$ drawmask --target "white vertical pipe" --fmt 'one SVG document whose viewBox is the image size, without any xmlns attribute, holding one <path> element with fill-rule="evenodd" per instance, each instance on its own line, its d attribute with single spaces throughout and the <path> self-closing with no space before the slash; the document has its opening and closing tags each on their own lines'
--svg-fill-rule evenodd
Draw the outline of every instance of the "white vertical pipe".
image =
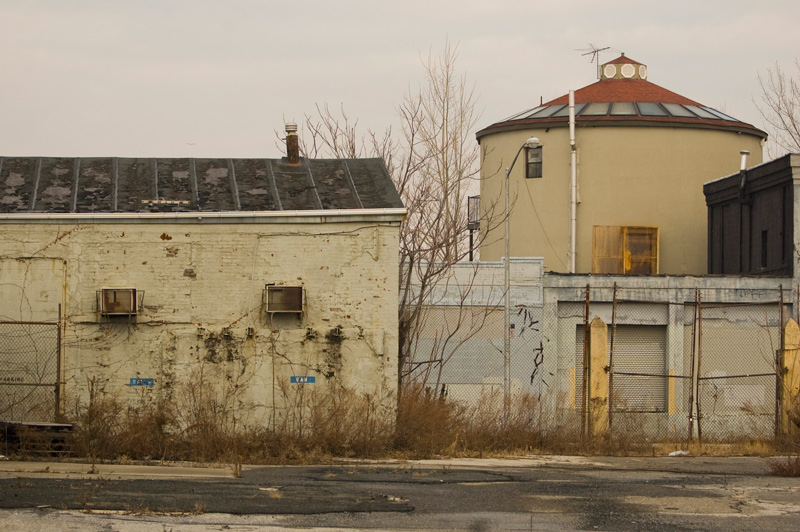
<svg viewBox="0 0 800 532">
<path fill-rule="evenodd" d="M 511 361 L 510 350 L 510 192 L 509 188 L 510 184 L 510 173 L 516 161 L 516 156 L 511 165 L 506 171 L 505 177 L 504 220 L 505 233 L 504 242 L 504 343 L 503 351 L 504 361 L 504 378 L 503 382 L 504 398 L 504 409 L 503 426 L 507 425 L 509 419 L 510 409 L 510 388 L 511 376 L 510 365 Z"/>
<path fill-rule="evenodd" d="M 570 225 L 569 273 L 576 273 L 576 241 L 577 219 L 577 155 L 575 139 L 575 105 L 574 90 L 569 90 L 569 126 L 571 157 L 571 183 L 570 206 L 571 219 Z"/>
</svg>

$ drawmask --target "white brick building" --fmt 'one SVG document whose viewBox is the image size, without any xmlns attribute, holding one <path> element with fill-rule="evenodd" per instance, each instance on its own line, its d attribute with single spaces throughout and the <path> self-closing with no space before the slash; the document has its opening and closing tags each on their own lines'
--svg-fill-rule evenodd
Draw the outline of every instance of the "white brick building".
<svg viewBox="0 0 800 532">
<path fill-rule="evenodd" d="M 334 382 L 390 398 L 397 387 L 398 230 L 405 210 L 381 160 L 290 160 L 6 158 L 0 158 L 0 321 L 56 322 L 61 311 L 61 368 L 50 358 L 41 360 L 35 343 L 26 348 L 4 346 L 0 333 L 0 378 L 16 384 L 4 397 L 20 397 L 21 383 L 48 384 L 58 375 L 56 393 L 62 405 L 100 390 L 133 400 L 166 398 L 183 386 L 196 384 L 218 394 L 233 388 L 244 419 L 257 424 L 282 407 L 281 394 L 300 386 L 322 388 Z M 23 399 L 0 401 L 0 419 L 32 420 L 38 407 Z"/>
</svg>

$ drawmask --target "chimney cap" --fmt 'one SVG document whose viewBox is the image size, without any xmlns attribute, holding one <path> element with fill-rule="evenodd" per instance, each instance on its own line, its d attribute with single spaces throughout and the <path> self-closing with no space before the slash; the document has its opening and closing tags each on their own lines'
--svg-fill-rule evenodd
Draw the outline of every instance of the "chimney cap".
<svg viewBox="0 0 800 532">
<path fill-rule="evenodd" d="M 741 150 L 740 152 L 741 158 L 740 171 L 742 172 L 746 171 L 748 157 L 750 153 L 748 150 Z"/>
<path fill-rule="evenodd" d="M 296 133 L 298 129 L 298 127 L 296 123 L 286 123 L 285 125 L 285 129 L 286 133 Z"/>
</svg>

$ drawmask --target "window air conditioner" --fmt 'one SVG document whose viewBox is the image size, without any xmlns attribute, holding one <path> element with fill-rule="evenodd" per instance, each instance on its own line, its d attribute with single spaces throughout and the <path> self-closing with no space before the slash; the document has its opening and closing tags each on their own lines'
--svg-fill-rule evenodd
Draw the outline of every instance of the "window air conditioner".
<svg viewBox="0 0 800 532">
<path fill-rule="evenodd" d="M 105 316 L 126 315 L 128 316 L 137 314 L 137 290 L 134 288 L 102 288 L 98 294 L 98 306 L 100 310 L 100 314 Z"/>
<path fill-rule="evenodd" d="M 283 286 L 267 285 L 265 288 L 265 295 L 264 299 L 265 307 L 265 311 L 271 313 L 304 313 L 304 292 L 302 286 Z"/>
</svg>

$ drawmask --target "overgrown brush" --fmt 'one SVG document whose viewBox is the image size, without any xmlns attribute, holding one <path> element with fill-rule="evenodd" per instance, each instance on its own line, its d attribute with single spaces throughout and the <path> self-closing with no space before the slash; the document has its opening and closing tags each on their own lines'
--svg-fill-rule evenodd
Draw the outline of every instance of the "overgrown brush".
<svg viewBox="0 0 800 532">
<path fill-rule="evenodd" d="M 482 456 L 486 453 L 496 454 L 539 451 L 557 447 L 564 447 L 567 443 L 576 441 L 576 432 L 556 418 L 550 417 L 538 397 L 532 394 L 516 394 L 506 408 L 502 392 L 496 391 L 485 394 L 474 404 L 455 401 L 422 385 L 411 383 L 404 387 L 398 407 L 397 425 L 395 432 L 395 450 L 416 457 L 429 457 L 438 455 L 455 456 Z"/>
<path fill-rule="evenodd" d="M 800 477 L 800 454 L 786 457 L 773 459 L 768 462 L 769 469 L 771 474 L 776 476 L 791 477 Z"/>
<path fill-rule="evenodd" d="M 122 456 L 138 458 L 156 458 L 163 459 L 169 450 L 171 440 L 170 433 L 175 425 L 175 413 L 171 405 L 153 404 L 143 396 L 133 403 L 121 401 L 117 396 L 104 393 L 97 385 L 95 379 L 89 382 L 89 401 L 85 405 L 76 400 L 68 417 L 74 422 L 75 428 L 71 440 L 71 450 L 75 455 L 95 459 L 112 459 Z"/>
<path fill-rule="evenodd" d="M 106 392 L 90 381 L 88 403 L 75 402 L 68 413 L 75 427 L 70 445 L 73 455 L 95 460 L 181 460 L 229 463 L 316 463 L 334 457 L 370 458 L 392 456 L 407 458 L 503 456 L 525 454 L 663 454 L 685 446 L 685 441 L 658 442 L 641 435 L 642 431 L 623 416 L 615 417 L 614 437 L 581 438 L 579 414 L 544 403 L 534 394 L 516 394 L 507 406 L 501 390 L 485 394 L 476 402 L 459 401 L 419 383 L 408 383 L 402 388 L 399 401 L 379 394 L 355 390 L 332 383 L 325 387 L 279 385 L 276 389 L 276 406 L 259 409 L 262 418 L 253 418 L 253 408 L 244 404 L 235 385 L 213 391 L 200 377 L 172 390 L 168 397 L 156 400 L 144 392 L 134 402 Z M 800 459 L 796 456 L 770 462 L 774 474 L 797 475 Z M 768 454 L 771 447 L 763 443 L 744 454 Z M 705 449 L 690 446 L 691 454 L 702 454 Z M 563 396 L 550 399 L 562 403 Z"/>
<path fill-rule="evenodd" d="M 444 395 L 438 394 L 430 388 L 418 383 L 409 383 L 403 387 L 398 407 L 397 420 L 394 435 L 394 447 L 396 451 L 404 452 L 419 458 L 442 454 L 458 446 L 460 429 L 464 426 L 467 413 L 462 405 L 448 400 Z"/>
<path fill-rule="evenodd" d="M 239 398 L 233 388 L 214 392 L 190 378 L 190 383 L 175 391 L 169 400 L 153 401 L 143 395 L 133 403 L 123 401 L 118 396 L 105 393 L 90 381 L 88 403 L 76 401 L 69 416 L 75 426 L 70 445 L 75 456 L 99 460 L 187 460 L 200 462 L 259 463 L 290 462 L 315 462 L 330 456 L 379 456 L 385 454 L 390 445 L 394 424 L 394 410 L 386 407 L 387 400 L 375 394 L 361 393 L 339 386 L 309 391 L 304 386 L 281 390 L 285 407 L 271 409 L 272 415 L 258 423 L 245 423 Z"/>
</svg>

